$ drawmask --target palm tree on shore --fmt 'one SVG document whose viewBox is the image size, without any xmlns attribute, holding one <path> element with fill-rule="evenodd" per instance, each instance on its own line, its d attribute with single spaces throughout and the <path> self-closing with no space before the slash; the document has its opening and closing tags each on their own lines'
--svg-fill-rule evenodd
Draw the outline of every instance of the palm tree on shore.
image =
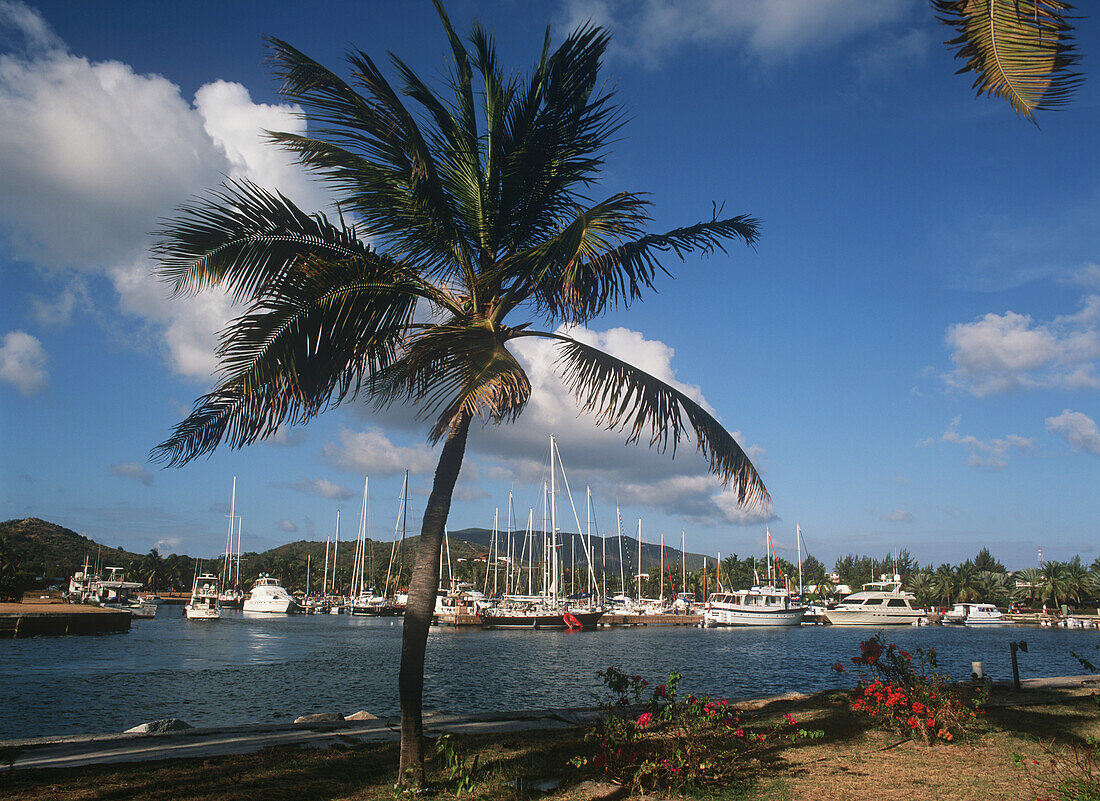
<svg viewBox="0 0 1100 801">
<path fill-rule="evenodd" d="M 269 436 L 285 425 L 304 424 L 325 409 L 359 398 L 381 409 L 397 403 L 414 405 L 429 425 L 429 440 L 442 446 L 416 552 L 404 627 L 399 685 L 402 715 L 400 780 L 421 780 L 424 653 L 436 592 L 443 531 L 474 418 L 494 424 L 515 421 L 528 402 L 532 384 L 507 344 L 524 337 L 544 337 L 558 344 L 560 369 L 578 404 L 601 425 L 659 450 L 693 438 L 711 471 L 730 486 L 741 506 L 767 506 L 768 494 L 748 456 L 723 426 L 683 392 L 575 337 L 570 332 L 616 307 L 626 307 L 650 292 L 669 255 L 722 250 L 728 241 L 756 242 L 758 222 L 747 215 L 711 219 L 664 233 L 647 233 L 649 202 L 639 193 L 620 192 L 595 201 L 588 197 L 622 115 L 597 80 L 608 37 L 600 28 L 581 27 L 551 52 L 549 29 L 533 73 L 525 80 L 504 77 L 491 35 L 475 23 L 466 46 L 436 1 L 452 55 L 446 96 L 430 88 L 400 58 L 390 56 L 401 82 L 395 89 L 365 52 L 350 53 L 351 84 L 280 39 L 268 40 L 285 96 L 305 109 L 311 135 L 272 133 L 271 140 L 289 149 L 339 195 L 340 220 L 304 212 L 284 195 L 238 180 L 184 207 L 163 231 L 157 248 L 161 274 L 180 295 L 220 285 L 248 309 L 224 330 L 219 351 L 221 378 L 153 454 L 168 465 L 179 466 L 224 444 L 237 449 Z"/>
</svg>

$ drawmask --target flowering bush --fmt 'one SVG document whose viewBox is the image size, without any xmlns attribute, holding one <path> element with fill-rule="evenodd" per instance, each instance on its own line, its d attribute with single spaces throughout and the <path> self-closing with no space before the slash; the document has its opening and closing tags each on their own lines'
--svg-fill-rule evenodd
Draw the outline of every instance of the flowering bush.
<svg viewBox="0 0 1100 801">
<path fill-rule="evenodd" d="M 950 677 L 938 673 L 935 649 L 917 649 L 916 656 L 891 644 L 885 647 L 880 634 L 860 644 L 860 654 L 852 658 L 860 677 L 850 703 L 850 709 L 873 718 L 878 724 L 917 736 L 929 744 L 939 740 L 950 742 L 980 715 L 984 714 L 983 704 L 988 697 L 988 683 L 972 698 L 951 684 Z M 843 664 L 837 662 L 832 668 L 838 672 L 844 672 Z"/>
<path fill-rule="evenodd" d="M 585 739 L 593 748 L 592 752 L 571 761 L 577 767 L 593 766 L 615 781 L 640 790 L 676 790 L 724 783 L 733 778 L 746 758 L 768 746 L 782 742 L 823 736 L 823 732 L 797 728 L 798 721 L 788 713 L 782 723 L 765 726 L 750 726 L 727 701 L 691 694 L 682 698 L 678 690 L 682 675 L 673 671 L 666 682 L 647 693 L 648 683 L 639 676 L 626 674 L 613 667 L 599 673 L 613 697 L 605 706 L 608 714 L 586 731 Z"/>
</svg>

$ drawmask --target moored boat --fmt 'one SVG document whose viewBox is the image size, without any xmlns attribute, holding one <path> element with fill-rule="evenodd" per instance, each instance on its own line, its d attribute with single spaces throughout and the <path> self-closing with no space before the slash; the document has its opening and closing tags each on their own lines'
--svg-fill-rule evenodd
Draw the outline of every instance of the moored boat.
<svg viewBox="0 0 1100 801">
<path fill-rule="evenodd" d="M 943 615 L 943 622 L 949 624 L 958 624 L 974 626 L 979 625 L 996 625 L 1008 623 L 999 609 L 994 604 L 974 603 L 959 603 Z"/>
<path fill-rule="evenodd" d="M 864 584 L 861 591 L 845 597 L 840 603 L 824 612 L 825 619 L 832 625 L 866 625 L 870 626 L 893 625 L 918 625 L 928 615 L 927 610 L 915 606 L 915 596 L 902 590 L 900 578 L 896 574 L 891 582 L 885 580 Z"/>
<path fill-rule="evenodd" d="M 297 611 L 297 603 L 279 583 L 277 579 L 266 574 L 260 574 L 253 585 L 250 595 L 244 602 L 242 611 L 281 614 L 289 614 Z"/>
<path fill-rule="evenodd" d="M 193 586 L 190 600 L 185 607 L 185 615 L 187 619 L 202 620 L 219 619 L 221 615 L 221 606 L 218 588 L 218 578 L 211 574 L 203 574 L 196 577 Z"/>
<path fill-rule="evenodd" d="M 792 603 L 790 594 L 786 589 L 769 586 L 755 586 L 749 589 L 732 592 L 720 592 L 711 594 L 704 609 L 704 625 L 709 627 L 722 626 L 799 626 L 808 609 L 805 605 Z"/>
</svg>

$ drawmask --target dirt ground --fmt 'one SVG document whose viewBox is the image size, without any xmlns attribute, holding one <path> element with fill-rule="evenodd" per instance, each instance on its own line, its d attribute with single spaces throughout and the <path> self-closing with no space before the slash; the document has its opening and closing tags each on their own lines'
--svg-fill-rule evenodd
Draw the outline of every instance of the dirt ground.
<svg viewBox="0 0 1100 801">
<path fill-rule="evenodd" d="M 1049 692 L 996 698 L 978 731 L 955 743 L 928 746 L 868 727 L 837 698 L 824 695 L 772 704 L 760 711 L 766 719 L 792 712 L 803 725 L 824 730 L 824 738 L 770 752 L 749 767 L 741 784 L 700 793 L 700 799 L 755 799 L 781 801 L 920 801 L 938 799 L 1016 801 L 1057 798 L 1056 782 L 1072 761 L 1074 746 L 1083 746 L 1088 737 L 1100 738 L 1100 711 L 1095 696 Z M 397 747 L 391 744 L 332 748 L 327 750 L 275 749 L 256 754 L 205 760 L 184 760 L 60 770 L 0 772 L 0 797 L 8 801 L 227 801 L 262 798 L 267 801 L 372 801 L 403 797 L 394 790 Z M 552 801 L 583 801 L 608 791 L 580 783 L 596 777 L 580 775 L 567 763 L 583 746 L 579 729 L 453 739 L 455 746 L 471 766 L 478 757 L 475 786 L 462 798 L 507 799 L 543 798 Z M 437 788 L 426 797 L 454 797 L 437 757 L 428 766 Z M 532 787 L 545 780 L 558 786 Z"/>
</svg>

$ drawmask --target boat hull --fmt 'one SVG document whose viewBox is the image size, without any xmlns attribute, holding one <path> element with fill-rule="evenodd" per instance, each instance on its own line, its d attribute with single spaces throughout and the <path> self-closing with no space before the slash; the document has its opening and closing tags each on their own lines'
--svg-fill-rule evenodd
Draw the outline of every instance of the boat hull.
<svg viewBox="0 0 1100 801">
<path fill-rule="evenodd" d="M 542 612 L 511 614 L 503 613 L 483 612 L 479 615 L 483 626 L 491 628 L 545 629 L 553 629 L 562 630 L 572 628 L 577 629 L 577 624 L 572 626 L 567 621 L 564 613 Z M 582 629 L 595 628 L 603 615 L 603 611 L 588 612 L 572 611 L 569 614 Z"/>
<path fill-rule="evenodd" d="M 185 618 L 192 620 L 211 620 L 220 618 L 220 609 L 214 608 L 196 607 L 198 608 L 185 607 Z"/>
<path fill-rule="evenodd" d="M 921 618 L 925 617 L 926 613 L 915 610 L 910 611 L 900 610 L 894 613 L 857 610 L 846 610 L 834 609 L 825 611 L 824 616 L 827 622 L 832 625 L 873 626 L 912 625 Z"/>
<path fill-rule="evenodd" d="M 243 611 L 246 612 L 276 614 L 290 614 L 296 611 L 296 605 L 293 600 L 277 599 L 261 599 L 256 601 L 250 600 L 245 601 L 243 605 Z"/>
<path fill-rule="evenodd" d="M 711 627 L 744 626 L 767 626 L 771 627 L 800 626 L 804 617 L 808 611 L 808 607 L 796 607 L 785 609 L 762 610 L 749 608 L 726 607 L 709 609 L 704 612 L 704 625 Z"/>
</svg>

